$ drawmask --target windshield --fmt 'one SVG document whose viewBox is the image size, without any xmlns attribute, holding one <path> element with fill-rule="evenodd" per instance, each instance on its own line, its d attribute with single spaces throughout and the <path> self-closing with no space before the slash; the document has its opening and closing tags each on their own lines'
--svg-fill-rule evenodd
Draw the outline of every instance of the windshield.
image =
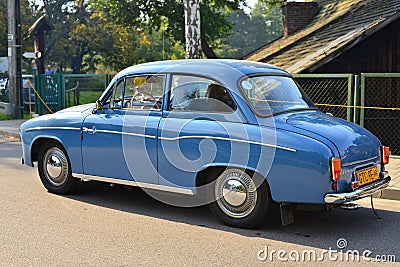
<svg viewBox="0 0 400 267">
<path fill-rule="evenodd" d="M 264 116 L 297 109 L 313 109 L 315 108 L 312 102 L 290 77 L 276 76 L 258 76 L 245 79 L 240 82 L 242 90 L 248 99 L 250 104 L 259 115 Z"/>
</svg>

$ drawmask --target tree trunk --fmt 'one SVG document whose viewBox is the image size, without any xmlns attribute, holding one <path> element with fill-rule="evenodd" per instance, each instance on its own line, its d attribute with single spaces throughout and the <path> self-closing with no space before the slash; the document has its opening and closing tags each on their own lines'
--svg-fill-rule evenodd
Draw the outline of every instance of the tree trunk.
<svg viewBox="0 0 400 267">
<path fill-rule="evenodd" d="M 186 45 L 186 59 L 198 59 L 202 58 L 202 53 L 200 25 L 200 0 L 183 0 L 185 9 L 185 23 Z"/>
<path fill-rule="evenodd" d="M 201 44 L 203 52 L 208 59 L 216 59 L 218 58 L 214 51 L 212 49 L 208 44 L 204 36 L 201 36 Z"/>
</svg>

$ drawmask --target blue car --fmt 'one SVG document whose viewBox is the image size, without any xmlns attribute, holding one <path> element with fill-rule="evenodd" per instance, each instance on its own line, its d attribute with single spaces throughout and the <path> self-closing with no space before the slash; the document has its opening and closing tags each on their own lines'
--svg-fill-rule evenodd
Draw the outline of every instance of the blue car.
<svg viewBox="0 0 400 267">
<path fill-rule="evenodd" d="M 140 187 L 157 199 L 171 205 L 186 206 L 198 206 L 208 204 L 213 214 L 226 224 L 236 227 L 250 228 L 262 226 L 270 220 L 275 212 L 280 210 L 283 225 L 293 222 L 293 212 L 297 209 L 329 209 L 337 207 L 350 207 L 353 200 L 369 196 L 387 186 L 391 179 L 384 167 L 389 161 L 389 148 L 382 145 L 375 136 L 363 128 L 319 111 L 286 71 L 267 64 L 235 60 L 180 60 L 148 63 L 127 68 L 115 76 L 99 100 L 94 104 L 73 107 L 51 114 L 29 120 L 22 125 L 20 131 L 23 149 L 23 163 L 30 166 L 37 162 L 40 179 L 49 192 L 59 194 L 69 194 L 75 192 L 80 182 L 95 181 Z"/>
</svg>

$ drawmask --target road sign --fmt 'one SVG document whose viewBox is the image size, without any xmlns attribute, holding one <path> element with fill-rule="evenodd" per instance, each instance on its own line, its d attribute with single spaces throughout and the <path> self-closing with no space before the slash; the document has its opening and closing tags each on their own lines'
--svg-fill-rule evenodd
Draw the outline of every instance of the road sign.
<svg viewBox="0 0 400 267">
<path fill-rule="evenodd" d="M 13 41 L 13 34 L 9 34 L 8 33 L 7 38 L 9 42 Z"/>
<path fill-rule="evenodd" d="M 26 52 L 22 55 L 26 58 L 31 59 L 36 58 L 36 53 L 34 52 Z"/>
</svg>

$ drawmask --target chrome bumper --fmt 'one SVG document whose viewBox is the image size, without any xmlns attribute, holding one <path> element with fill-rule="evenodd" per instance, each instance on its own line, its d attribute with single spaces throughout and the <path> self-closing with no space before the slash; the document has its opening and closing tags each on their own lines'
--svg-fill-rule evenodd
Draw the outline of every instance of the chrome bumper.
<svg viewBox="0 0 400 267">
<path fill-rule="evenodd" d="M 325 203 L 330 204 L 340 204 L 345 202 L 349 202 L 355 200 L 372 195 L 374 193 L 388 186 L 391 179 L 391 178 L 392 177 L 388 176 L 383 178 L 383 179 L 371 184 L 356 190 L 352 192 L 346 193 L 330 193 L 326 195 L 324 199 Z"/>
</svg>

